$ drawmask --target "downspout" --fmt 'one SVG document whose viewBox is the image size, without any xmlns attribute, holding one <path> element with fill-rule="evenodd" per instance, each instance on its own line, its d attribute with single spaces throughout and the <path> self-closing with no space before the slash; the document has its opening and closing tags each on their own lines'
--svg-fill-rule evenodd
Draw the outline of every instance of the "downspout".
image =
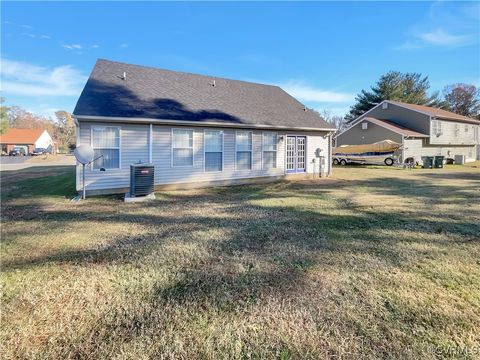
<svg viewBox="0 0 480 360">
<path fill-rule="evenodd" d="M 149 146 L 149 163 L 152 164 L 153 162 L 153 126 L 150 122 L 149 127 L 149 142 L 148 140 Z"/>
<path fill-rule="evenodd" d="M 333 134 L 334 133 L 330 132 L 328 138 L 328 170 L 327 177 L 329 177 L 332 175 L 333 171 L 332 166 L 333 168 L 332 155 L 332 146 Z"/>
<path fill-rule="evenodd" d="M 404 163 L 405 161 L 405 140 L 409 138 L 408 137 L 407 135 L 406 137 L 402 135 L 402 144 L 401 159 L 400 163 Z"/>
</svg>

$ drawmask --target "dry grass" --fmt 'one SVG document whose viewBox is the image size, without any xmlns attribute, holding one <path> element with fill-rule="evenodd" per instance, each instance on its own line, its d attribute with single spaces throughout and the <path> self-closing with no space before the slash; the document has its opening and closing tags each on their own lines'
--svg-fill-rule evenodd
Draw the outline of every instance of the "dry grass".
<svg viewBox="0 0 480 360">
<path fill-rule="evenodd" d="M 150 204 L 125 204 L 117 197 L 92 198 L 80 204 L 71 204 L 68 197 L 73 190 L 73 169 L 36 172 L 37 182 L 32 181 L 34 168 L 20 173 L 30 179 L 19 182 L 18 173 L 2 174 L 2 297 L 1 352 L 4 359 L 21 358 L 283 358 L 421 358 L 456 357 L 475 358 L 480 356 L 480 172 L 477 168 L 451 167 L 441 170 L 406 170 L 351 167 L 336 169 L 335 179 L 162 193 Z"/>
</svg>

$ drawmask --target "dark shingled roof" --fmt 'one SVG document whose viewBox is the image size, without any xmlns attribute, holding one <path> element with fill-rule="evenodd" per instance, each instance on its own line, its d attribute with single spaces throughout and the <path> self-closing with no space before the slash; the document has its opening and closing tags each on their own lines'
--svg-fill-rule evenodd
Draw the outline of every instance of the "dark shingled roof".
<svg viewBox="0 0 480 360">
<path fill-rule="evenodd" d="M 279 87 L 275 86 L 165 70 L 99 59 L 96 64 L 78 101 L 74 111 L 74 116 L 125 117 L 170 120 L 185 120 L 195 122 L 214 122 L 232 125 L 260 125 L 272 127 L 329 129 L 333 128 L 312 110 L 305 111 L 303 105 Z M 122 80 L 125 71 L 126 79 Z"/>
</svg>

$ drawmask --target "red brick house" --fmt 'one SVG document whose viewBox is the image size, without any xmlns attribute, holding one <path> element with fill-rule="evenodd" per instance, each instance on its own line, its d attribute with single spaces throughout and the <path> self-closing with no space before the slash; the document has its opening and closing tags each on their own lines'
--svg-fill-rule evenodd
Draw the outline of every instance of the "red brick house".
<svg viewBox="0 0 480 360">
<path fill-rule="evenodd" d="M 36 148 L 43 148 L 53 150 L 54 144 L 53 140 L 47 130 L 41 129 L 16 129 L 12 128 L 7 130 L 5 134 L 0 135 L 0 142 L 2 153 L 7 153 L 15 147 L 22 147 L 26 149 L 26 153 L 30 153 Z"/>
</svg>

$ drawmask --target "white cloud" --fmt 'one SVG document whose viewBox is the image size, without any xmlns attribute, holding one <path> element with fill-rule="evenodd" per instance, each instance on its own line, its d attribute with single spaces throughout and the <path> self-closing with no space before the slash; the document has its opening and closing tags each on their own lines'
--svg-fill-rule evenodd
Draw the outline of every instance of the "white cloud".
<svg viewBox="0 0 480 360">
<path fill-rule="evenodd" d="M 73 50 L 81 50 L 83 47 L 79 44 L 70 44 L 72 45 L 63 44 L 62 47 L 66 48 L 64 49 Z"/>
<path fill-rule="evenodd" d="M 47 35 L 41 35 L 40 38 L 45 39 L 51 39 L 51 37 Z"/>
<path fill-rule="evenodd" d="M 79 94 L 86 80 L 86 76 L 70 65 L 66 65 L 55 67 L 45 67 L 34 65 L 29 63 L 5 59 L 1 59 L 1 68 L 2 86 L 1 90 L 7 97 L 9 94 L 25 96 L 36 97 L 70 96 Z"/>
<path fill-rule="evenodd" d="M 300 81 L 290 81 L 280 85 L 285 91 L 299 100 L 307 102 L 326 102 L 331 103 L 348 102 L 354 100 L 354 95 L 347 93 L 315 88 L 308 85 Z"/>
<path fill-rule="evenodd" d="M 100 47 L 99 45 L 95 44 L 91 46 L 91 47 L 96 49 Z"/>
<path fill-rule="evenodd" d="M 19 26 L 22 28 L 28 29 L 32 29 L 34 28 L 29 25 L 26 25 L 24 24 Z"/>
<path fill-rule="evenodd" d="M 417 34 L 418 38 L 429 44 L 441 46 L 456 46 L 463 45 L 473 42 L 471 41 L 476 39 L 471 35 L 456 35 L 450 34 L 442 29 L 439 28 L 433 31 Z"/>
<path fill-rule="evenodd" d="M 393 48 L 397 50 L 411 50 L 429 47 L 434 47 L 453 48 L 471 45 L 477 43 L 479 39 L 478 32 L 478 14 L 475 15 L 480 9 L 479 5 L 458 5 L 453 2 L 436 1 L 432 3 L 427 13 L 422 21 L 416 24 L 412 24 L 407 31 L 407 39 L 400 45 Z M 467 16 L 465 15 L 468 13 L 474 13 Z"/>
<path fill-rule="evenodd" d="M 122 43 L 121 45 L 120 43 L 120 47 L 122 48 L 126 48 L 130 45 L 126 43 Z"/>
</svg>

